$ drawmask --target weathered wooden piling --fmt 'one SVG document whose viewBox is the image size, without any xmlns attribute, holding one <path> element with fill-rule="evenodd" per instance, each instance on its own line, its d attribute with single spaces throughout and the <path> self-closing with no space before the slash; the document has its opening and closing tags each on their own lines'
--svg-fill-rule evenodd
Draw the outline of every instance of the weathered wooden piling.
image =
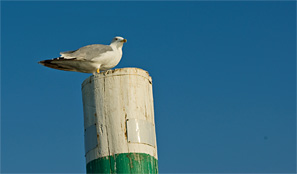
<svg viewBox="0 0 297 174">
<path fill-rule="evenodd" d="M 86 162 L 87 173 L 158 173 L 158 164 L 156 140 L 154 116 L 153 98 L 152 89 L 152 80 L 147 71 L 136 68 L 124 68 L 120 69 L 110 70 L 88 77 L 82 84 L 83 105 L 84 113 L 85 144 Z"/>
</svg>

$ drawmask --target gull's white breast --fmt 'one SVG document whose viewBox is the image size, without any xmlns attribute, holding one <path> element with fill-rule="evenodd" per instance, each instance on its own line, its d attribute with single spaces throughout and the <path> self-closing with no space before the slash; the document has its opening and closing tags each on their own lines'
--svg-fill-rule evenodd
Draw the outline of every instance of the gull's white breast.
<svg viewBox="0 0 297 174">
<path fill-rule="evenodd" d="M 93 58 L 92 61 L 94 62 L 95 66 L 100 67 L 100 70 L 106 70 L 110 69 L 114 67 L 120 62 L 122 55 L 122 50 L 120 49 L 113 48 L 113 51 L 108 51 L 102 54 L 98 57 Z"/>
</svg>

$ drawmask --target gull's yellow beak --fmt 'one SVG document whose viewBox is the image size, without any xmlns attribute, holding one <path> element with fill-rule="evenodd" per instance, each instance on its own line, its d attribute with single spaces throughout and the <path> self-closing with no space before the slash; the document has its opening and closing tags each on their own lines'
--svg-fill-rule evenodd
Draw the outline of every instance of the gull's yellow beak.
<svg viewBox="0 0 297 174">
<path fill-rule="evenodd" d="M 125 39 L 121 41 L 125 43 L 126 41 L 127 43 L 127 39 Z"/>
</svg>

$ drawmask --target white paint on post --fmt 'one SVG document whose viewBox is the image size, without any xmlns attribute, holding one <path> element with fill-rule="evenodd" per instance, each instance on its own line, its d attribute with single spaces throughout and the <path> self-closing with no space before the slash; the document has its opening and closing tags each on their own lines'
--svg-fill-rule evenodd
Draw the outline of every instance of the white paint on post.
<svg viewBox="0 0 297 174">
<path fill-rule="evenodd" d="M 124 68 L 122 69 L 110 70 L 88 78 L 83 82 L 82 87 L 84 114 L 85 142 L 86 152 L 86 163 L 98 158 L 121 153 L 145 153 L 157 158 L 157 151 L 155 131 L 153 100 L 152 87 L 152 79 L 146 71 L 136 68 Z M 97 136 L 92 133 L 92 128 L 95 124 Z M 97 137 L 97 142 L 93 142 L 95 136 Z"/>
</svg>

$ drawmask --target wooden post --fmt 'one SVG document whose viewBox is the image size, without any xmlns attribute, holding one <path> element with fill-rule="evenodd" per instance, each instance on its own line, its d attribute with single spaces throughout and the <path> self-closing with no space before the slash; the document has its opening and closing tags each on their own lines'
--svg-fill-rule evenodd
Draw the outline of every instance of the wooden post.
<svg viewBox="0 0 297 174">
<path fill-rule="evenodd" d="M 136 68 L 124 68 L 122 69 L 109 70 L 88 78 L 82 83 L 83 106 L 84 112 L 85 150 L 86 155 L 86 165 L 87 173 L 158 173 L 158 164 L 154 117 L 152 86 L 152 79 L 146 71 Z"/>
</svg>

